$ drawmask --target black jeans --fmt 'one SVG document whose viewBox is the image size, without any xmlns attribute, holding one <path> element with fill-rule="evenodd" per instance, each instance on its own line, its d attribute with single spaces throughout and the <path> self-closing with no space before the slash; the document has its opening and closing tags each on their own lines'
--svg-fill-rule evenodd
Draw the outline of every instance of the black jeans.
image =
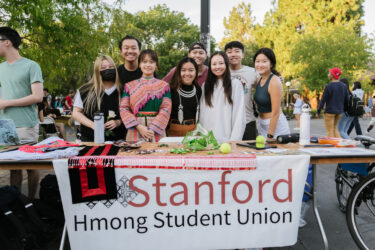
<svg viewBox="0 0 375 250">
<path fill-rule="evenodd" d="M 255 140 L 257 136 L 258 133 L 256 127 L 256 121 L 253 121 L 246 124 L 246 126 L 245 131 L 243 136 L 243 140 Z"/>
</svg>

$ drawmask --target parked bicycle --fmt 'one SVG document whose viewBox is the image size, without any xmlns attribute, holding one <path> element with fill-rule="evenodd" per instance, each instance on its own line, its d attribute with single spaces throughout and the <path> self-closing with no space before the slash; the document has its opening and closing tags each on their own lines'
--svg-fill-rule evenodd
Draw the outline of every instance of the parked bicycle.
<svg viewBox="0 0 375 250">
<path fill-rule="evenodd" d="M 351 163 L 349 164 L 338 164 L 335 176 L 337 196 L 340 210 L 346 212 L 347 224 L 350 232 L 357 245 L 362 249 L 375 249 L 375 171 L 375 163 L 366 164 L 358 163 Z M 375 139 L 367 136 L 357 136 L 355 139 L 360 141 L 368 149 L 371 145 L 375 144 Z"/>
</svg>

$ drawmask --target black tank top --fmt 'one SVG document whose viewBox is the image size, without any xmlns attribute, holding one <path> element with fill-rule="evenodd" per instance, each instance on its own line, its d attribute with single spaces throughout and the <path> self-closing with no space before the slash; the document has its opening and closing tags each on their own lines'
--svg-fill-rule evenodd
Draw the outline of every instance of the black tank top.
<svg viewBox="0 0 375 250">
<path fill-rule="evenodd" d="M 271 99 L 268 90 L 268 88 L 270 81 L 274 74 L 271 73 L 270 75 L 263 86 L 260 86 L 260 85 L 262 78 L 259 81 L 256 86 L 256 90 L 254 96 L 254 100 L 257 105 L 257 108 L 258 112 L 263 113 L 267 113 L 272 112 Z"/>
</svg>

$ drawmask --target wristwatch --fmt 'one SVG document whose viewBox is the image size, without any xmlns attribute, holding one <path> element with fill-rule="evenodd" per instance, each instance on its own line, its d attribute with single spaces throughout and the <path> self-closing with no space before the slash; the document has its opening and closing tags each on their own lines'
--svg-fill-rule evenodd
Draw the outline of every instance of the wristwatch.
<svg viewBox="0 0 375 250">
<path fill-rule="evenodd" d="M 271 134 L 267 134 L 267 138 L 273 139 L 274 137 L 275 136 Z"/>
</svg>

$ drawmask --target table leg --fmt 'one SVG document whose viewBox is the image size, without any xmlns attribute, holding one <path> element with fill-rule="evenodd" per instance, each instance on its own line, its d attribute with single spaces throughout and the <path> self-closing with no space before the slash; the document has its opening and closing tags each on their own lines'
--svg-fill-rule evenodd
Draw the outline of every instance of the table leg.
<svg viewBox="0 0 375 250">
<path fill-rule="evenodd" d="M 61 239 L 59 250 L 63 250 L 64 248 L 66 238 L 67 230 L 67 226 L 65 221 L 64 226 Z"/>
<path fill-rule="evenodd" d="M 317 180 L 316 176 L 317 172 L 317 168 L 316 164 L 312 164 L 312 172 L 313 178 L 312 182 L 313 182 L 312 188 L 313 192 L 313 199 L 312 197 L 313 206 L 315 217 L 317 221 L 320 231 L 322 239 L 323 239 L 324 247 L 325 250 L 328 250 L 328 242 L 326 234 L 318 211 L 317 198 L 317 190 L 316 192 L 317 184 Z"/>
</svg>

